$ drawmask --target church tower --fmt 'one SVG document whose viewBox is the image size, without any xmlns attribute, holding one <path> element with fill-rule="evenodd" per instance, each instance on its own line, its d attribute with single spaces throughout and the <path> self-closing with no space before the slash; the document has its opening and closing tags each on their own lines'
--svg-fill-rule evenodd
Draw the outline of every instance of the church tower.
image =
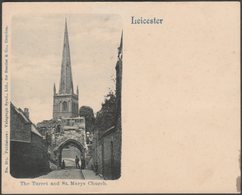
<svg viewBox="0 0 242 195">
<path fill-rule="evenodd" d="M 53 93 L 54 91 L 53 100 L 53 119 L 63 118 L 76 117 L 78 116 L 78 97 L 79 95 L 78 86 L 76 94 L 74 93 L 72 77 L 71 64 L 70 52 L 68 34 L 67 23 L 65 19 L 64 41 L 63 51 L 62 55 L 61 74 L 60 83 L 58 93 L 56 90 L 55 83 L 54 86 Z"/>
</svg>

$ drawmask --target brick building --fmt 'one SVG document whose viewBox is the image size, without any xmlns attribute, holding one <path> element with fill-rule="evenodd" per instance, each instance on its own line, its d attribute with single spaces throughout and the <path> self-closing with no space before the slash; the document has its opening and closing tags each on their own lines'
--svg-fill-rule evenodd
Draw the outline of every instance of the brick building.
<svg viewBox="0 0 242 195">
<path fill-rule="evenodd" d="M 123 50 L 122 52 L 123 44 L 123 35 L 122 33 L 120 45 L 118 49 L 118 60 L 116 64 L 116 93 L 115 118 L 115 122 L 114 126 L 112 126 L 105 130 L 96 129 L 94 133 L 93 148 L 93 165 L 94 169 L 97 173 L 102 175 L 104 179 L 111 180 L 120 178 L 121 174 L 121 140 L 122 136 L 121 131 L 121 91 L 122 85 L 121 87 L 122 79 L 122 60 Z"/>
<path fill-rule="evenodd" d="M 24 109 L 24 111 L 19 108 L 17 108 L 11 103 L 10 108 L 11 106 L 10 133 L 10 172 L 12 176 L 17 178 L 32 177 L 42 174 L 49 171 L 49 165 L 47 153 L 47 149 L 46 144 L 41 135 L 38 131 L 36 127 L 29 118 L 29 113 L 27 108 Z"/>
</svg>

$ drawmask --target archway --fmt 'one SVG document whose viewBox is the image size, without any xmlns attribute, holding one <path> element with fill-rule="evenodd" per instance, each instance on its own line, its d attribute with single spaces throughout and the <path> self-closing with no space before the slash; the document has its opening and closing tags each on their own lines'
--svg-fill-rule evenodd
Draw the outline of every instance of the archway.
<svg viewBox="0 0 242 195">
<path fill-rule="evenodd" d="M 84 169 L 85 167 L 85 150 L 81 143 L 73 139 L 68 139 L 57 146 L 54 150 L 54 152 L 58 160 L 58 164 L 60 168 L 63 160 L 64 160 L 66 164 L 66 160 L 70 164 L 66 167 L 75 167 L 75 163 L 74 160 L 77 155 L 80 160 L 81 168 Z M 69 149 L 70 151 L 68 152 L 64 151 Z M 76 149 L 76 150 L 73 149 L 77 148 Z M 72 164 L 71 162 L 72 160 Z"/>
</svg>

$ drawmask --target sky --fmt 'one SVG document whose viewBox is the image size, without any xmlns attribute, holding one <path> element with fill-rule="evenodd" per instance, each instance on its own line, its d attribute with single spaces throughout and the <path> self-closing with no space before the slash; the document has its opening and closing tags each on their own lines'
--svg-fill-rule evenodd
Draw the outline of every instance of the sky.
<svg viewBox="0 0 242 195">
<path fill-rule="evenodd" d="M 100 15 L 88 14 L 68 15 L 55 14 L 51 15 L 38 15 L 34 16 L 24 15 L 19 15 L 12 19 L 11 50 L 11 100 L 16 107 L 25 108 L 29 108 L 30 115 L 30 119 L 35 123 L 52 118 L 53 96 L 53 85 L 56 84 L 57 92 L 59 88 L 64 32 L 65 17 L 67 19 L 71 59 L 73 82 L 75 92 L 78 84 L 79 90 L 79 107 L 84 106 L 88 106 L 92 107 L 95 113 L 101 108 L 101 104 L 104 100 L 104 96 L 111 90 L 115 89 L 115 68 L 122 29 L 122 24 L 120 16 L 116 15 Z"/>
</svg>

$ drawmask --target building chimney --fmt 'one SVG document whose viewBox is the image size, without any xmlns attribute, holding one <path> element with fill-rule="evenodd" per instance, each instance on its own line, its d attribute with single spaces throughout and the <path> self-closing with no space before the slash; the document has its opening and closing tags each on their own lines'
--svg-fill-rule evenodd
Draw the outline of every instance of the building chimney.
<svg viewBox="0 0 242 195">
<path fill-rule="evenodd" d="M 28 108 L 24 108 L 24 114 L 28 119 L 29 117 L 29 109 Z"/>
</svg>

